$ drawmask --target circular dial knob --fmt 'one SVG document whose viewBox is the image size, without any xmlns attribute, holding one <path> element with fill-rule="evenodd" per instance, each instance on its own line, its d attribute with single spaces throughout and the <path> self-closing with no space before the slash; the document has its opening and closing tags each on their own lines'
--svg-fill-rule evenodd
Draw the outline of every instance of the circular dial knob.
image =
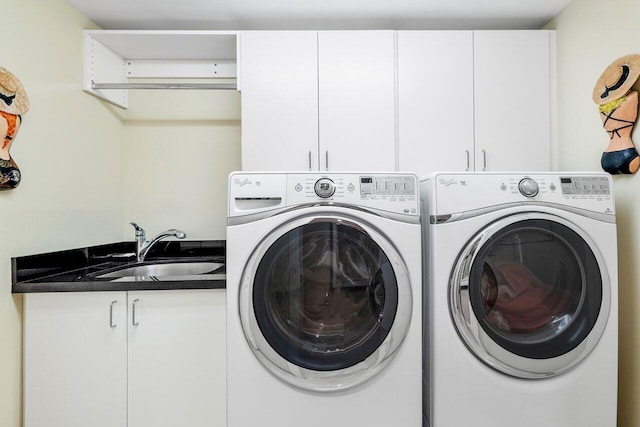
<svg viewBox="0 0 640 427">
<path fill-rule="evenodd" d="M 322 178 L 315 182 L 314 190 L 317 195 L 322 198 L 328 198 L 332 196 L 335 192 L 336 188 L 335 183 L 331 180 L 327 178 Z"/>
<path fill-rule="evenodd" d="M 528 178 L 524 178 L 518 183 L 518 188 L 521 194 L 527 197 L 535 197 L 539 191 L 539 187 L 535 180 Z"/>
</svg>

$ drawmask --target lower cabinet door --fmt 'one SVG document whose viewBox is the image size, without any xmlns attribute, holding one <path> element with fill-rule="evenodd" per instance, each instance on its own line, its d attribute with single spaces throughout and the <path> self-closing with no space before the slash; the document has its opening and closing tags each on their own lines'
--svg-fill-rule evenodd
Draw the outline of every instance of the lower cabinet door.
<svg viewBox="0 0 640 427">
<path fill-rule="evenodd" d="M 25 294 L 24 351 L 24 427 L 105 427 L 226 426 L 226 390 L 225 289 L 217 290 L 187 290 L 165 291 L 43 293 Z"/>
<path fill-rule="evenodd" d="M 77 426 L 106 427 L 127 427 L 127 350 L 126 292 L 78 292 L 74 293 L 57 293 L 27 294 L 24 298 L 24 427 L 68 427 Z"/>
<path fill-rule="evenodd" d="M 224 290 L 180 290 L 176 291 L 141 291 L 128 293 L 129 320 L 128 377 L 129 414 L 128 427 L 199 426 L 226 426 L 226 384 L 225 307 L 226 299 Z"/>
</svg>

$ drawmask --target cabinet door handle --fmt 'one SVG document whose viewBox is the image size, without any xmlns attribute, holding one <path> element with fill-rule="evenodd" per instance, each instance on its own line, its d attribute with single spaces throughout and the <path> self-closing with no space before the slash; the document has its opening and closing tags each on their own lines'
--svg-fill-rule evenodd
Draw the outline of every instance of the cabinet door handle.
<svg viewBox="0 0 640 427">
<path fill-rule="evenodd" d="M 312 171 L 312 154 L 311 150 L 309 150 L 308 155 L 308 170 L 311 171 Z"/>
<path fill-rule="evenodd" d="M 113 308 L 115 303 L 116 305 L 117 301 L 118 300 L 115 300 L 111 302 L 110 307 L 109 318 L 109 322 L 110 328 L 114 328 L 118 325 L 114 323 L 113 322 Z"/>
<path fill-rule="evenodd" d="M 136 303 L 140 300 L 137 298 L 133 300 L 132 307 L 132 323 L 134 326 L 138 326 L 139 324 L 139 323 L 136 319 Z"/>
<path fill-rule="evenodd" d="M 470 150 L 466 149 L 468 150 L 465 150 L 466 158 L 466 167 L 465 171 L 469 171 L 470 169 Z"/>
<path fill-rule="evenodd" d="M 326 171 L 329 171 L 329 152 L 330 151 L 326 150 L 325 155 L 325 159 Z"/>
<path fill-rule="evenodd" d="M 487 166 L 487 161 L 486 150 L 484 149 L 482 149 L 483 159 L 483 164 L 482 171 L 485 171 Z"/>
</svg>

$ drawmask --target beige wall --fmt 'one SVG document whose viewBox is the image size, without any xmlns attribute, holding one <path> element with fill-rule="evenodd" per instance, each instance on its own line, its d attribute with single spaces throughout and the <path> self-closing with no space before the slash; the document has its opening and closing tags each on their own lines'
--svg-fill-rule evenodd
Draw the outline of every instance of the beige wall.
<svg viewBox="0 0 640 427">
<path fill-rule="evenodd" d="M 127 240 L 133 239 L 133 228 L 127 223 L 134 221 L 147 230 L 148 239 L 165 229 L 176 228 L 186 231 L 188 239 L 225 239 L 226 225 L 227 176 L 231 171 L 240 169 L 240 97 L 238 91 L 192 90 L 141 90 L 129 92 L 129 109 L 118 111 L 126 119 L 123 151 L 124 201 L 124 234 Z"/>
<path fill-rule="evenodd" d="M 166 228 L 180 228 L 187 232 L 189 239 L 225 239 L 227 173 L 240 167 L 239 93 L 232 91 L 139 91 L 130 93 L 130 109 L 122 110 L 83 92 L 83 30 L 97 27 L 61 0 L 0 0 L 0 4 L 6 12 L 3 29 L 7 35 L 0 41 L 1 65 L 19 77 L 28 92 L 31 104 L 11 151 L 23 174 L 23 180 L 16 190 L 0 192 L 0 207 L 3 218 L 0 260 L 0 427 L 20 427 L 22 418 L 21 351 L 22 298 L 11 294 L 11 257 L 132 239 L 133 235 L 128 222 L 134 220 L 147 229 L 150 237 Z"/>
<path fill-rule="evenodd" d="M 121 236 L 122 210 L 122 191 L 121 154 L 123 126 L 119 118 L 92 97 L 82 92 L 82 30 L 92 24 L 60 0 L 0 0 L 3 11 L 3 36 L 0 40 L 1 64 L 21 80 L 29 96 L 31 108 L 24 116 L 24 120 L 11 151 L 22 172 L 23 180 L 17 189 L 0 193 L 0 210 L 2 217 L 0 248 L 0 426 L 17 427 L 21 422 L 21 328 L 22 298 L 11 294 L 10 257 L 118 240 Z"/>
<path fill-rule="evenodd" d="M 559 168 L 567 170 L 600 170 L 600 157 L 608 142 L 608 136 L 602 128 L 597 108 L 590 98 L 596 81 L 604 70 L 613 60 L 630 53 L 640 53 L 640 27 L 636 18 L 640 15 L 640 3 L 636 0 L 574 0 L 571 4 L 547 26 L 557 31 L 559 155 Z M 636 427 L 640 425 L 640 407 L 637 403 L 640 389 L 640 293 L 638 289 L 640 273 L 640 176 L 614 176 L 618 231 L 620 328 L 619 333 L 619 427 Z M 640 142 L 640 133 L 636 127 L 633 138 L 637 147 Z"/>
</svg>

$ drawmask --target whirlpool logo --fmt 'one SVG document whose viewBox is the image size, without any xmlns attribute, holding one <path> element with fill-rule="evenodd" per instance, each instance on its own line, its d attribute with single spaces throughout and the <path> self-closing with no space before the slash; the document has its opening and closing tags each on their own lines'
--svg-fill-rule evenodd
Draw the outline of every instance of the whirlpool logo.
<svg viewBox="0 0 640 427">
<path fill-rule="evenodd" d="M 459 185 L 466 186 L 468 181 L 464 180 L 459 180 L 454 178 L 450 178 L 444 179 L 446 178 L 441 178 L 439 181 L 440 185 L 442 185 L 446 187 L 448 187 L 452 185 Z"/>
<path fill-rule="evenodd" d="M 239 186 L 239 187 L 243 187 L 247 185 L 251 185 L 255 184 L 257 186 L 261 186 L 262 182 L 257 180 L 253 181 L 246 177 L 242 178 L 237 177 L 233 179 L 233 184 Z"/>
<path fill-rule="evenodd" d="M 252 181 L 245 177 L 246 178 L 234 178 L 233 181 L 234 184 L 240 187 L 254 183 Z"/>
</svg>

